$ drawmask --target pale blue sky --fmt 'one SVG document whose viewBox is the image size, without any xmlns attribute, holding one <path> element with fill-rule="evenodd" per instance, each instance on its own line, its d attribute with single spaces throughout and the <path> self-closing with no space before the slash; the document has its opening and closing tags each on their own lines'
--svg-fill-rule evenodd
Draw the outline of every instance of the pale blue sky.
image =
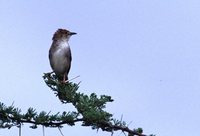
<svg viewBox="0 0 200 136">
<path fill-rule="evenodd" d="M 133 128 L 142 127 L 146 134 L 155 134 L 158 136 L 197 136 L 200 132 L 200 65 L 200 49 L 199 45 L 200 41 L 200 0 L 146 0 L 84 0 L 80 1 L 74 0 L 68 0 L 52 1 L 46 0 L 40 1 L 38 0 L 20 1 L 1 0 L 0 5 L 0 40 L 1 92 L 0 101 L 10 106 L 14 100 L 15 105 L 22 108 L 24 113 L 28 107 L 33 107 L 40 111 L 42 110 L 55 112 L 66 110 L 74 110 L 71 106 L 62 105 L 55 96 L 45 84 L 42 78 L 43 73 L 51 70 L 48 59 L 48 52 L 51 42 L 52 34 L 59 28 L 66 28 L 79 34 L 70 38 L 70 45 L 72 50 L 73 60 L 69 78 L 81 75 L 75 82 L 82 81 L 80 91 L 84 93 L 89 94 L 94 92 L 99 95 L 104 94 L 111 95 L 115 101 L 107 105 L 107 110 L 114 114 L 114 117 L 120 119 L 122 113 L 124 119 L 127 123 L 132 122 L 129 127 Z M 66 126 L 63 129 L 64 135 L 88 136 L 101 135 L 109 136 L 110 133 L 100 131 L 97 133 L 89 128 L 77 126 L 72 127 Z M 35 130 L 29 129 L 27 124 L 22 127 L 22 136 L 29 135 L 35 136 L 42 135 L 42 128 Z M 10 130 L 0 130 L 0 136 L 5 136 L 18 135 L 18 128 L 13 128 Z M 58 129 L 46 129 L 46 136 L 51 136 L 60 135 Z M 118 136 L 120 133 L 114 134 Z"/>
</svg>

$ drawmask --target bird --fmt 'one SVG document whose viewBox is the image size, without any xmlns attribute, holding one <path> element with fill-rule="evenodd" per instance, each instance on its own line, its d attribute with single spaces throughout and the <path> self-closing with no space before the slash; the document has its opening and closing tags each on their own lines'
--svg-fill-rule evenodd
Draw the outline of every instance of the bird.
<svg viewBox="0 0 200 136">
<path fill-rule="evenodd" d="M 52 38 L 52 42 L 51 46 L 49 50 L 49 59 L 50 65 L 52 69 L 59 81 L 63 82 L 64 84 L 67 80 L 68 82 L 68 76 L 69 70 L 70 72 L 72 58 L 71 51 L 70 47 L 68 42 L 71 36 L 76 34 L 78 34 L 74 32 L 70 32 L 69 30 L 59 28 L 54 34 Z"/>
</svg>

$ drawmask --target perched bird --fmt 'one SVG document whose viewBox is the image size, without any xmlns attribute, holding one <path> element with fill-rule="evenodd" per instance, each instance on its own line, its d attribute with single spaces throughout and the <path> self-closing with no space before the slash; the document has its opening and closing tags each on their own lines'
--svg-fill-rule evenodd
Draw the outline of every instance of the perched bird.
<svg viewBox="0 0 200 136">
<path fill-rule="evenodd" d="M 68 80 L 68 75 L 71 65 L 72 58 L 71 53 L 70 47 L 68 43 L 69 40 L 71 36 L 76 34 L 75 32 L 71 32 L 65 29 L 58 29 L 54 34 L 52 39 L 53 41 L 51 46 L 49 50 L 49 59 L 52 70 L 53 70 L 58 78 L 59 81 L 64 82 L 67 80 Z"/>
</svg>

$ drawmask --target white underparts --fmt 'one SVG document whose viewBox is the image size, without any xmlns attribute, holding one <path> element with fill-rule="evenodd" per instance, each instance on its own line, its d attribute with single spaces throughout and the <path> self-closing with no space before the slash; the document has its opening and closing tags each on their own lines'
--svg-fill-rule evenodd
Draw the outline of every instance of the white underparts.
<svg viewBox="0 0 200 136">
<path fill-rule="evenodd" d="M 71 62 L 67 62 L 68 60 L 66 57 L 66 53 L 70 51 L 70 47 L 68 43 L 69 42 L 64 41 L 66 42 L 63 41 L 59 43 L 59 47 L 57 47 L 57 49 L 53 55 L 53 59 L 54 65 L 56 68 L 55 68 L 57 72 L 62 73 L 65 71 L 67 66 L 65 65 Z"/>
</svg>

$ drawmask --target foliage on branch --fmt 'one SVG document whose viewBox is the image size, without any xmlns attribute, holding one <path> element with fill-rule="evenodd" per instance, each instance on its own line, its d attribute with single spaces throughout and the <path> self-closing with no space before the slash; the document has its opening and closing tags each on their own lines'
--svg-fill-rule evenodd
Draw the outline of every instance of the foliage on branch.
<svg viewBox="0 0 200 136">
<path fill-rule="evenodd" d="M 113 119 L 111 114 L 104 110 L 105 106 L 106 108 L 106 103 L 114 101 L 110 96 L 102 95 L 99 97 L 94 93 L 88 96 L 82 93 L 78 92 L 79 84 L 73 83 L 72 82 L 64 83 L 59 82 L 56 77 L 54 73 L 46 73 L 43 77 L 45 82 L 52 90 L 63 104 L 71 103 L 76 109 L 76 111 L 71 111 L 54 114 L 48 113 L 44 111 L 38 113 L 35 109 L 29 108 L 26 113 L 22 114 L 20 109 L 16 108 L 12 105 L 11 106 L 7 106 L 0 102 L 0 128 L 10 128 L 15 126 L 19 128 L 22 124 L 27 123 L 32 124 L 30 127 L 34 129 L 39 125 L 42 125 L 46 127 L 59 127 L 57 128 L 63 127 L 64 124 L 67 124 L 71 126 L 74 126 L 76 122 L 81 122 L 83 126 L 90 126 L 94 129 L 101 129 L 105 131 L 113 133 L 115 131 L 121 130 L 123 132 L 128 134 L 128 136 L 135 136 L 133 135 L 142 136 L 148 136 L 143 133 L 142 128 L 134 129 L 129 129 L 125 121 Z"/>
</svg>

